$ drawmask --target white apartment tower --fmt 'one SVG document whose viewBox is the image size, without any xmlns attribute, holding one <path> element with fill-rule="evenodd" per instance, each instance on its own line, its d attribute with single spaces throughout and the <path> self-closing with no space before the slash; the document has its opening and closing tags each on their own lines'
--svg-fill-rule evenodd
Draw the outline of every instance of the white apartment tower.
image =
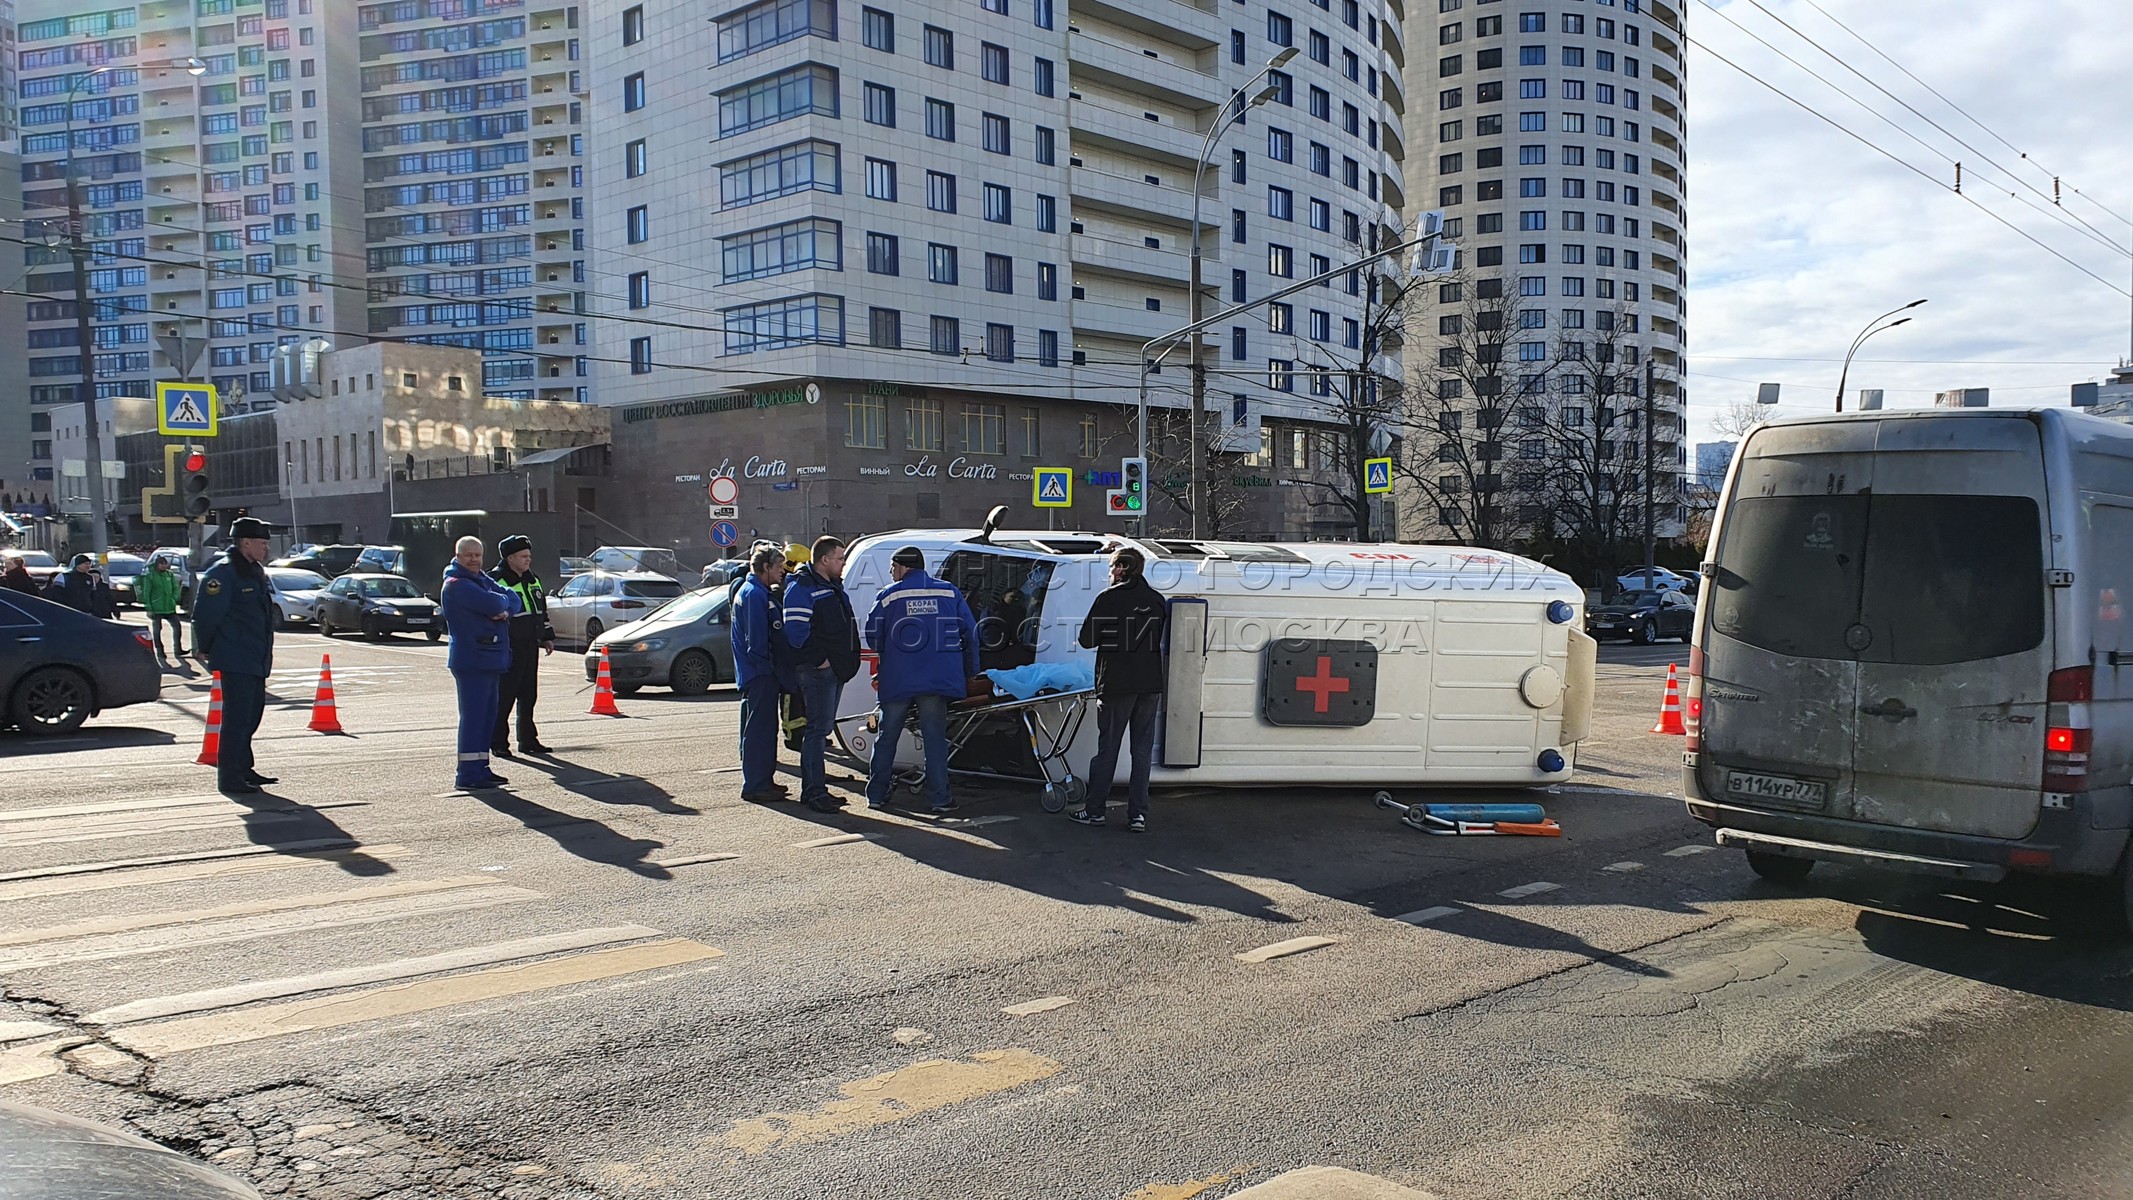
<svg viewBox="0 0 2133 1200">
<path fill-rule="evenodd" d="M 1135 402 L 1142 344 L 1185 324 L 1196 163 L 1233 94 L 1291 46 L 1297 53 L 1269 75 L 1272 95 L 1215 138 L 1199 193 L 1206 314 L 1355 260 L 1373 240 L 1396 235 L 1405 208 L 1401 6 L 1388 0 L 776 0 L 709 8 L 673 0 L 593 0 L 584 34 L 594 87 L 588 187 L 595 272 L 589 301 L 599 402 L 630 407 L 810 381 L 822 397 L 830 472 L 888 473 L 859 459 L 1032 462 L 1093 466 L 1131 451 L 1120 413 Z M 1366 300 L 1360 279 L 1329 284 L 1205 334 L 1209 403 L 1247 463 L 1272 454 L 1273 430 L 1318 422 L 1360 348 Z M 1182 350 L 1151 379 L 1157 406 L 1190 402 Z"/>
<path fill-rule="evenodd" d="M 1510 543 L 1545 529 L 1551 520 L 1606 525 L 1614 542 L 1642 538 L 1645 382 L 1652 382 L 1654 507 L 1661 537 L 1679 533 L 1685 397 L 1685 36 L 1677 0 L 1420 0 L 1409 18 L 1409 136 L 1414 204 L 1441 208 L 1462 254 L 1463 274 L 1410 312 L 1407 372 L 1424 431 L 1409 439 L 1402 536 Z"/>
</svg>

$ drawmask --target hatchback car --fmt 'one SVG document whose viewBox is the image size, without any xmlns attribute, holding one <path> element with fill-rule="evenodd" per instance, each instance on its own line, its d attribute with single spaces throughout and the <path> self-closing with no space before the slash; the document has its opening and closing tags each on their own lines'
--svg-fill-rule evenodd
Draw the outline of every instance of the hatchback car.
<svg viewBox="0 0 2133 1200">
<path fill-rule="evenodd" d="M 313 572 L 292 568 L 269 567 L 267 572 L 281 616 L 280 622 L 283 627 L 316 622 L 317 618 L 317 605 L 321 593 L 330 586 L 331 581 Z"/>
<path fill-rule="evenodd" d="M 548 598 L 548 612 L 558 640 L 575 645 L 588 645 L 607 630 L 640 619 L 659 606 L 683 593 L 681 584 L 667 576 L 644 572 L 608 573 L 594 571 L 573 577 Z"/>
<path fill-rule="evenodd" d="M 644 618 L 620 629 L 610 629 L 592 640 L 584 656 L 588 682 L 596 680 L 602 649 L 609 655 L 612 682 L 618 691 L 626 694 L 644 686 L 667 686 L 680 695 L 701 695 L 714 684 L 735 680 L 727 589 L 723 584 L 691 592 L 671 601 Z"/>
<path fill-rule="evenodd" d="M 1622 593 L 1606 603 L 1587 610 L 1587 633 L 1596 640 L 1626 638 L 1647 645 L 1669 638 L 1687 641 L 1693 632 L 1696 604 L 1694 599 L 1677 591 L 1632 591 Z"/>
<path fill-rule="evenodd" d="M 57 603 L 0 590 L 0 724 L 12 724 L 31 734 L 62 734 L 74 731 L 90 716 L 112 708 L 155 701 L 161 696 L 162 676 L 150 639 L 140 630 L 92 617 Z"/>
<path fill-rule="evenodd" d="M 340 631 L 360 630 L 366 638 L 375 641 L 398 632 L 425 634 L 433 643 L 442 637 L 444 629 L 437 603 L 423 594 L 411 581 L 396 575 L 350 573 L 334 580 L 318 597 L 316 617 L 321 635 L 329 637 Z"/>
<path fill-rule="evenodd" d="M 679 562 L 673 550 L 661 547 L 631 547 L 609 546 L 595 551 L 589 558 L 594 570 L 613 573 L 646 573 L 678 578 L 681 572 Z"/>
<path fill-rule="evenodd" d="M 1694 577 L 1683 575 L 1663 567 L 1655 567 L 1648 586 L 1645 571 L 1640 568 L 1622 573 L 1615 582 L 1619 588 L 1628 591 L 1653 591 L 1692 592 L 1696 590 L 1696 581 Z"/>
<path fill-rule="evenodd" d="M 148 560 L 133 554 L 114 552 L 107 555 L 103 568 L 106 581 L 112 589 L 116 606 L 121 609 L 139 605 L 135 595 L 135 581 L 147 568 Z"/>
<path fill-rule="evenodd" d="M 359 545 L 315 546 L 303 553 L 274 560 L 268 565 L 293 567 L 311 571 L 332 579 L 355 568 L 358 558 L 365 548 Z"/>
</svg>

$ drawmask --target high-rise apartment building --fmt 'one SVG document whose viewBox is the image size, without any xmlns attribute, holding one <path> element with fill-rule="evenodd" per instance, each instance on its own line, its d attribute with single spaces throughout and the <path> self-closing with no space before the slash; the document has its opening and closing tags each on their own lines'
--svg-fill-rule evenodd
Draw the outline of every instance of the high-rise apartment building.
<svg viewBox="0 0 2133 1200">
<path fill-rule="evenodd" d="M 1409 438 L 1403 536 L 1506 544 L 1536 534 L 1582 538 L 1599 553 L 1641 538 L 1646 453 L 1645 388 L 1651 384 L 1653 488 L 1660 537 L 1677 533 L 1684 515 L 1677 487 L 1684 471 L 1685 75 L 1681 10 L 1672 0 L 1422 0 L 1409 16 L 1408 131 L 1414 203 L 1444 211 L 1448 234 L 1463 248 L 1462 278 L 1441 283 L 1411 311 L 1407 355 L 1419 435 Z"/>
<path fill-rule="evenodd" d="M 594 272 L 588 299 L 599 401 L 629 409 L 615 420 L 618 454 L 642 438 L 654 478 L 757 469 L 796 487 L 749 486 L 744 526 L 797 533 L 841 509 L 840 527 L 975 521 L 994 503 L 1029 506 L 1033 465 L 1074 467 L 1081 522 L 1097 521 L 1106 477 L 1131 452 L 1142 344 L 1186 324 L 1196 163 L 1233 93 L 1260 75 L 1268 97 L 1216 137 L 1199 193 L 1207 314 L 1336 268 L 1397 234 L 1404 205 L 1400 7 L 1385 0 L 972 0 L 917 6 L 837 0 L 774 0 L 712 12 L 675 0 L 593 0 L 583 36 L 594 89 L 588 187 Z M 1328 410 L 1360 364 L 1368 290 L 1360 273 L 1228 321 L 1205 335 L 1208 405 L 1233 436 L 1215 471 L 1234 492 L 1227 532 L 1297 535 L 1312 529 L 1311 490 L 1286 484 L 1318 473 Z M 647 504 L 641 536 L 704 544 L 694 506 Z M 1181 350 L 1149 379 L 1158 411 L 1188 403 L 1190 375 Z M 1158 465 L 1158 491 L 1184 473 Z"/>
<path fill-rule="evenodd" d="M 17 498 L 26 492 L 43 493 L 36 485 L 53 477 L 48 438 L 43 439 L 46 458 L 36 459 L 28 392 L 25 321 L 27 308 L 21 296 L 0 295 L 0 448 L 0 493 Z M 12 222 L 22 218 L 20 159 L 17 155 L 18 122 L 16 33 L 14 0 L 0 0 L 0 217 Z M 0 242 L 0 263 L 20 261 L 14 252 L 24 248 L 9 242 Z M 8 223 L 0 228 L 18 230 L 22 226 Z"/>
<path fill-rule="evenodd" d="M 584 400 L 581 298 L 587 290 L 582 185 L 585 139 L 578 5 L 535 0 L 332 0 L 358 10 L 361 99 L 363 262 L 349 275 L 368 281 L 368 334 L 484 351 L 484 394 L 525 399 Z"/>
<path fill-rule="evenodd" d="M 77 0 L 18 0 L 24 200 L 48 244 L 25 248 L 29 272 L 25 289 L 51 297 L 29 305 L 31 397 L 39 405 L 73 400 L 81 365 L 76 344 L 71 267 L 64 240 L 69 158 L 80 182 L 87 235 L 97 250 L 88 286 L 94 310 L 96 391 L 101 395 L 147 395 L 155 381 L 179 378 L 189 365 L 170 358 L 178 337 L 208 346 L 189 374 L 214 380 L 228 396 L 266 392 L 272 349 L 283 338 L 362 329 L 360 291 L 334 286 L 339 275 L 361 262 L 352 8 L 317 0 L 153 0 L 90 10 Z"/>
</svg>

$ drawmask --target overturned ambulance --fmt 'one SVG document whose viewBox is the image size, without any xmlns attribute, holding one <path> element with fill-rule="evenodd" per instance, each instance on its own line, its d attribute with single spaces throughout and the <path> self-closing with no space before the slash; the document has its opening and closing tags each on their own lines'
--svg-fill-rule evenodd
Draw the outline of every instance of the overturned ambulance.
<svg viewBox="0 0 2133 1200">
<path fill-rule="evenodd" d="M 1028 719 L 1030 704 L 981 694 L 961 705 L 952 768 L 1047 782 L 1047 797 L 1083 775 L 1094 753 L 1096 721 L 1081 719 L 1095 653 L 1078 645 L 1078 632 L 1093 598 L 1108 585 L 1108 552 L 1131 545 L 1147 558 L 1146 577 L 1169 601 L 1168 680 L 1153 782 L 1157 785 L 1541 785 L 1567 779 L 1578 743 L 1588 736 L 1596 672 L 1596 644 L 1582 632 L 1583 591 L 1567 575 L 1499 551 L 1404 544 L 1149 541 L 1092 532 L 906 530 L 861 539 L 850 550 L 844 579 L 861 621 L 889 580 L 889 557 L 899 546 L 916 546 L 925 554 L 927 571 L 963 590 L 980 624 L 981 666 L 996 678 L 1018 669 L 1056 663 L 1054 708 L 1034 719 L 993 721 L 985 730 L 982 710 L 995 706 Z M 873 661 L 845 687 L 837 724 L 842 749 L 864 762 L 871 752 L 877 724 Z M 901 739 L 898 765 L 917 769 L 923 758 L 917 737 Z"/>
</svg>

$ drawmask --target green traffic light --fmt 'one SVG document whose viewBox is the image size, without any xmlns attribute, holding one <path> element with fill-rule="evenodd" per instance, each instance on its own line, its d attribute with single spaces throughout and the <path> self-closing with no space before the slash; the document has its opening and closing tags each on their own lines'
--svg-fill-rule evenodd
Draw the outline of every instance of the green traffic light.
<svg viewBox="0 0 2133 1200">
<path fill-rule="evenodd" d="M 1141 498 L 1137 495 L 1128 496 L 1127 505 L 1130 510 L 1140 510 L 1142 506 Z"/>
</svg>

